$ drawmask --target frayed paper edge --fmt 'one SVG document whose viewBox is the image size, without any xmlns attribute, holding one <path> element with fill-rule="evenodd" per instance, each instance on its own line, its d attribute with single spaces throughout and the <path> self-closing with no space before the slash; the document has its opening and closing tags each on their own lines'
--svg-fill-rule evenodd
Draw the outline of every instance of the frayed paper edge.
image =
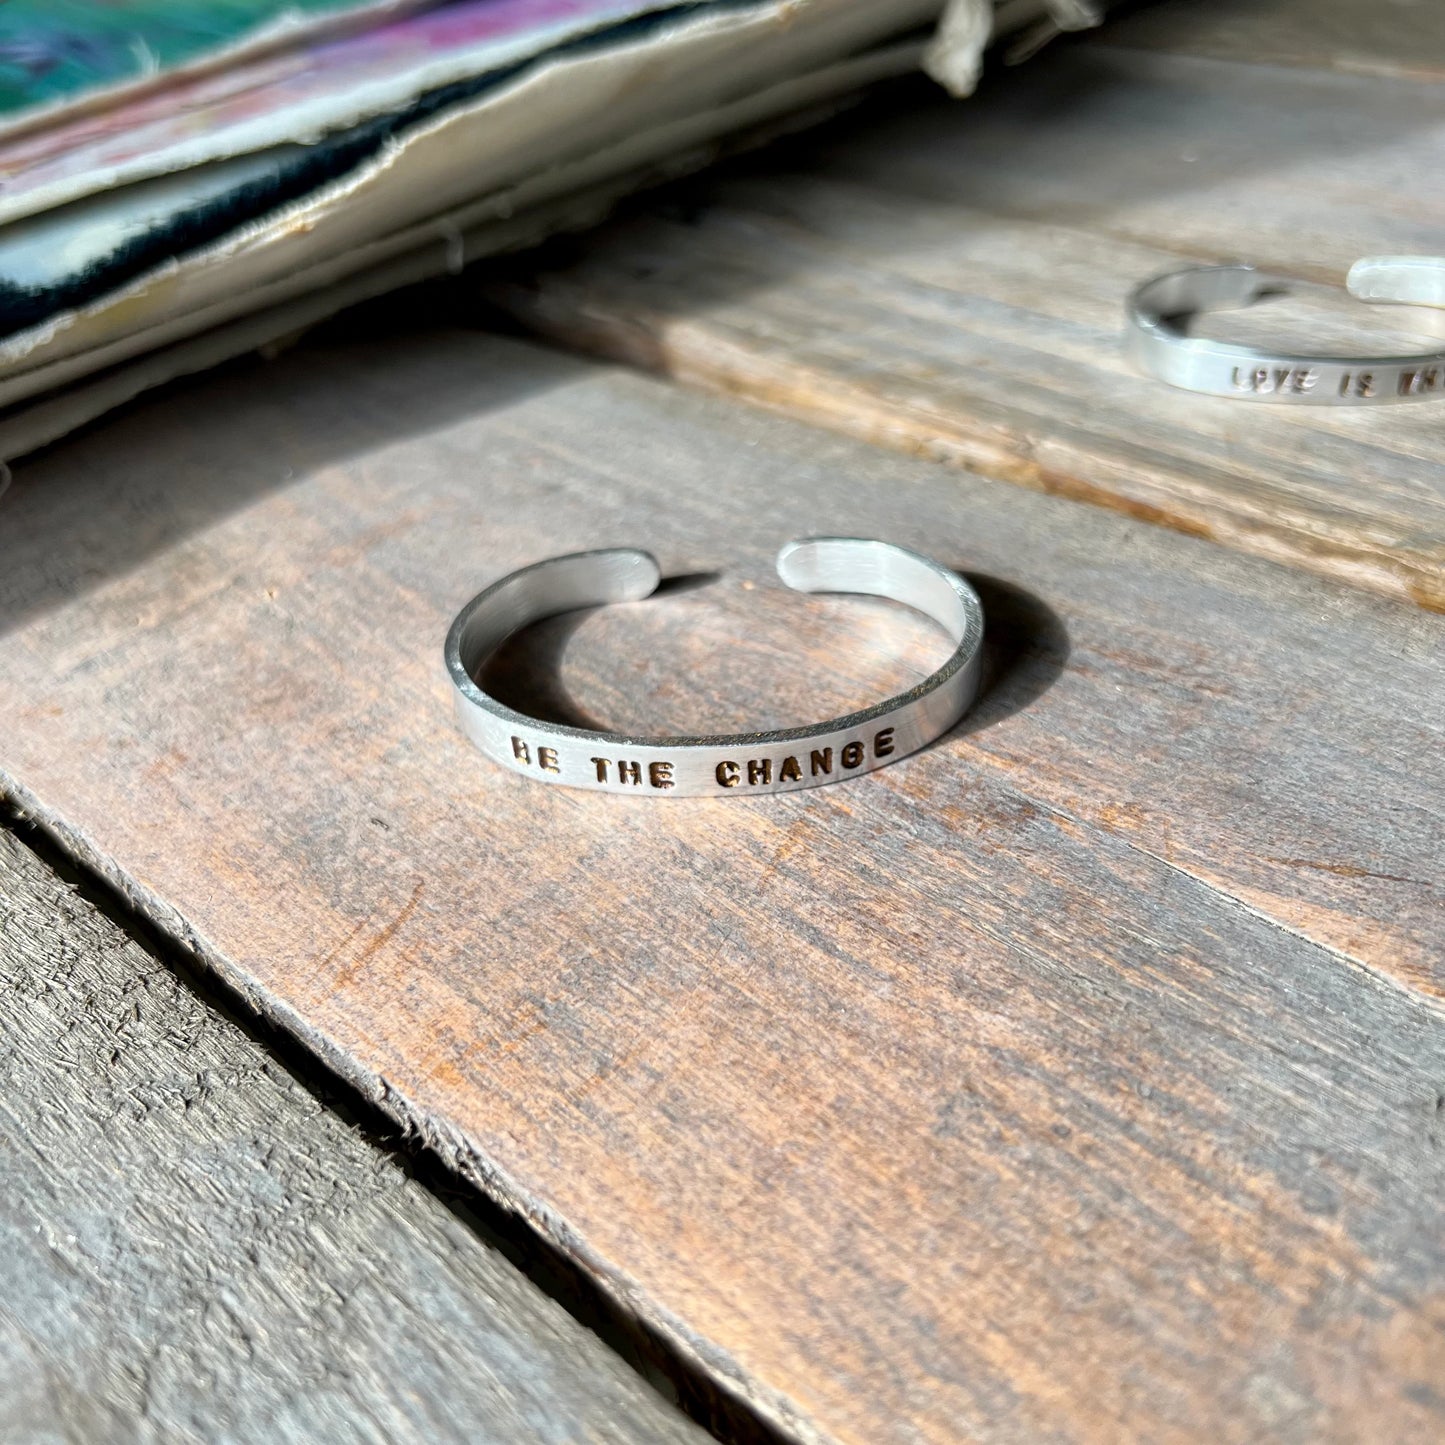
<svg viewBox="0 0 1445 1445">
<path fill-rule="evenodd" d="M 922 63 L 925 72 L 955 97 L 962 98 L 973 93 L 981 71 L 983 54 L 993 34 L 994 10 L 992 0 L 951 0 L 939 21 L 933 38 L 925 52 Z"/>
<path fill-rule="evenodd" d="M 1005 62 L 1013 65 L 1029 58 L 1058 34 L 1095 27 L 1102 21 L 1106 0 L 996 0 L 949 0 L 922 62 L 924 71 L 957 99 L 972 95 L 981 73 L 984 53 L 996 34 L 1014 34 L 1018 37 L 1005 54 Z"/>
</svg>

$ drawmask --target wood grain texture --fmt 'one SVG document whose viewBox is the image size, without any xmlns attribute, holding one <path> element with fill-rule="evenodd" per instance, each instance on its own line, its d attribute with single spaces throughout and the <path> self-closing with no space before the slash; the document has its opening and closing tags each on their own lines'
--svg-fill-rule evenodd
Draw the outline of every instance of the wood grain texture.
<svg viewBox="0 0 1445 1445">
<path fill-rule="evenodd" d="M 1114 19 L 1109 38 L 1111 44 L 1268 65 L 1287 65 L 1335 69 L 1352 74 L 1396 78 L 1445 79 L 1445 9 L 1429 0 L 1378 0 L 1365 11 L 1353 0 L 1212 0 L 1203 6 L 1194 0 L 1151 0 Z"/>
<path fill-rule="evenodd" d="M 1445 1315 L 1442 1113 L 1445 1067 L 1441 941 L 1442 619 L 1086 507 L 959 474 L 748 409 L 482 335 L 400 332 L 292 352 L 159 398 L 24 465 L 0 507 L 0 765 L 11 793 L 220 973 L 586 1267 L 618 1300 L 797 1439 L 859 1441 L 1434 1441 L 1443 1427 L 1437 1365 Z M 865 703 L 947 646 L 887 605 L 790 597 L 766 579 L 775 545 L 808 530 L 881 536 L 926 549 L 978 577 L 988 611 L 993 683 L 967 726 L 938 746 L 862 781 L 774 799 L 659 803 L 544 788 L 485 764 L 454 727 L 439 651 L 451 614 L 476 588 L 523 562 L 583 546 L 643 542 L 674 576 L 721 571 L 721 581 L 553 625 L 498 666 L 512 698 L 618 725 L 764 727 Z"/>
<path fill-rule="evenodd" d="M 1082 499 L 1442 611 L 1445 600 L 1445 405 L 1360 410 L 1270 408 L 1176 391 L 1135 373 L 1122 354 L 1123 299 L 1138 281 L 1188 263 L 1244 259 L 1297 280 L 1292 297 L 1199 326 L 1220 337 L 1313 348 L 1438 350 L 1439 314 L 1357 306 L 1340 291 L 1346 269 L 1360 254 L 1438 251 L 1445 215 L 1437 161 L 1445 136 L 1445 85 L 1111 47 L 1107 27 L 1095 38 L 1054 47 L 1023 72 L 1005 72 L 964 105 L 919 85 L 806 139 L 643 204 L 581 247 L 482 282 L 491 299 L 550 339 L 1031 488 Z M 1359 27 L 1373 24 L 1376 8 L 1353 7 Z"/>
<path fill-rule="evenodd" d="M 340 1121 L 240 1030 L 198 1000 L 165 967 L 69 889 L 7 831 L 0 830 L 0 1172 L 0 1435 L 11 1440 L 458 1441 L 682 1445 L 707 1438 L 392 1161 Z"/>
</svg>

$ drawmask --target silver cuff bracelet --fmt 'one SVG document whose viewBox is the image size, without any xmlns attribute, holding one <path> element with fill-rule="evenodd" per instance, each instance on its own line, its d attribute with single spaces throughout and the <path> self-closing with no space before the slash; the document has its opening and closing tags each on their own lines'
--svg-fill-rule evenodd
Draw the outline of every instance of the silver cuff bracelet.
<svg viewBox="0 0 1445 1445">
<path fill-rule="evenodd" d="M 737 796 L 786 792 L 828 783 L 876 769 L 924 746 L 951 729 L 976 696 L 984 621 L 979 597 L 961 577 L 923 556 L 883 542 L 848 538 L 812 538 L 787 543 L 776 560 L 783 583 L 798 591 L 854 593 L 888 598 L 912 607 L 937 622 L 957 646 L 945 664 L 918 685 L 871 708 L 810 726 L 776 731 L 710 736 L 639 737 L 548 723 L 516 712 L 485 693 L 474 680 L 484 662 L 508 637 L 536 621 L 576 609 L 647 598 L 660 583 L 659 565 L 650 554 L 632 549 L 600 550 L 562 556 L 521 569 L 490 586 L 462 609 L 446 636 L 445 659 L 461 726 L 491 760 L 536 780 L 607 792 L 656 796 Z"/>
<path fill-rule="evenodd" d="M 1445 350 L 1391 357 L 1271 355 L 1246 346 L 1185 335 L 1179 319 L 1198 312 L 1243 307 L 1289 284 L 1285 279 L 1266 275 L 1249 266 L 1193 267 L 1156 278 L 1137 288 L 1128 300 L 1129 354 L 1139 369 L 1176 387 L 1207 394 L 1274 403 L 1352 405 L 1390 403 L 1445 395 Z M 1445 307 L 1445 259 L 1426 257 L 1370 257 L 1355 263 L 1346 280 L 1350 293 L 1362 301 Z"/>
</svg>

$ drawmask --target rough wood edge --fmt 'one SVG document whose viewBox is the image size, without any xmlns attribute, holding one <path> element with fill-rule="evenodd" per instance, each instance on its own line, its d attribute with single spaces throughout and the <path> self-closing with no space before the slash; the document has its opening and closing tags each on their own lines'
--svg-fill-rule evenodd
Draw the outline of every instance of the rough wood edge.
<svg viewBox="0 0 1445 1445">
<path fill-rule="evenodd" d="M 210 998 L 194 989 L 91 896 L 85 882 L 0 821 L 1 972 L 19 989 L 14 1027 L 0 1029 L 1 1129 L 15 1183 L 5 1221 L 17 1248 L 1 1272 L 16 1292 L 0 1304 L 0 1439 L 191 1436 L 196 1428 L 249 1439 L 263 1420 L 278 1440 L 307 1439 L 319 1414 L 415 1438 L 507 1440 L 537 1421 L 575 1438 L 691 1445 L 705 1437 L 661 1391 L 521 1272 L 470 1211 L 421 1179 L 406 1154 L 353 1118 Z M 307 1329 L 311 1309 L 321 1305 L 349 1314 L 355 1332 Z M 414 1361 L 432 1388 L 421 1395 L 402 1367 Z M 296 1352 L 267 1348 L 299 1328 Z M 199 1317 L 176 1335 L 176 1310 Z M 104 1203 L 94 1197 L 95 1179 L 107 1180 Z M 215 1400 L 208 1379 L 229 1385 Z"/>
<path fill-rule="evenodd" d="M 251 984 L 220 950 L 193 929 L 178 910 L 138 884 L 88 838 L 46 807 L 10 775 L 0 770 L 0 828 L 6 829 L 208 1003 L 272 1053 L 357 1129 L 404 1160 L 405 1167 L 483 1238 L 699 1425 L 726 1445 L 835 1445 L 789 1399 L 752 1389 L 738 1364 L 666 1311 L 648 1307 L 643 1297 L 586 1247 L 554 1212 L 529 1200 L 507 1175 L 477 1153 L 457 1130 L 423 1112 L 383 1076 L 373 1075 L 309 1027 L 298 1013 Z"/>
</svg>

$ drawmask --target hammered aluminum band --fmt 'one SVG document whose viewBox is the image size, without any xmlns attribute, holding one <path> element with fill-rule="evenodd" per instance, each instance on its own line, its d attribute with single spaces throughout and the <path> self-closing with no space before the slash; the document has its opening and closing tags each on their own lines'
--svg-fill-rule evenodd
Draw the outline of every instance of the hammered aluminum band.
<svg viewBox="0 0 1445 1445">
<path fill-rule="evenodd" d="M 1286 279 L 1267 275 L 1250 266 L 1196 267 L 1158 277 L 1135 289 L 1128 302 L 1130 359 L 1144 372 L 1177 387 L 1196 392 L 1259 402 L 1314 405 L 1354 405 L 1391 403 L 1445 396 L 1445 349 L 1402 356 L 1318 356 L 1266 353 L 1252 347 L 1185 335 L 1180 320 L 1198 312 L 1244 307 L 1289 285 Z M 1445 307 L 1445 259 L 1429 257 L 1369 257 L 1354 264 L 1346 281 L 1350 293 L 1362 301 Z"/>
<path fill-rule="evenodd" d="M 889 598 L 927 614 L 947 632 L 956 648 L 944 664 L 917 686 L 870 708 L 810 726 L 731 735 L 646 737 L 581 729 L 542 721 L 514 711 L 483 691 L 474 680 L 484 662 L 510 635 L 539 620 L 576 609 L 645 599 L 661 581 L 657 562 L 649 553 L 629 549 L 601 550 L 558 557 L 518 570 L 489 587 L 464 607 L 449 630 L 444 653 L 461 727 L 489 759 L 538 781 L 613 793 L 661 797 L 734 797 L 789 792 L 873 771 L 924 746 L 951 729 L 976 696 L 984 625 L 981 602 L 961 577 L 918 553 L 878 541 L 849 538 L 813 538 L 790 542 L 778 553 L 777 570 L 784 584 L 798 591 L 854 593 Z"/>
</svg>

